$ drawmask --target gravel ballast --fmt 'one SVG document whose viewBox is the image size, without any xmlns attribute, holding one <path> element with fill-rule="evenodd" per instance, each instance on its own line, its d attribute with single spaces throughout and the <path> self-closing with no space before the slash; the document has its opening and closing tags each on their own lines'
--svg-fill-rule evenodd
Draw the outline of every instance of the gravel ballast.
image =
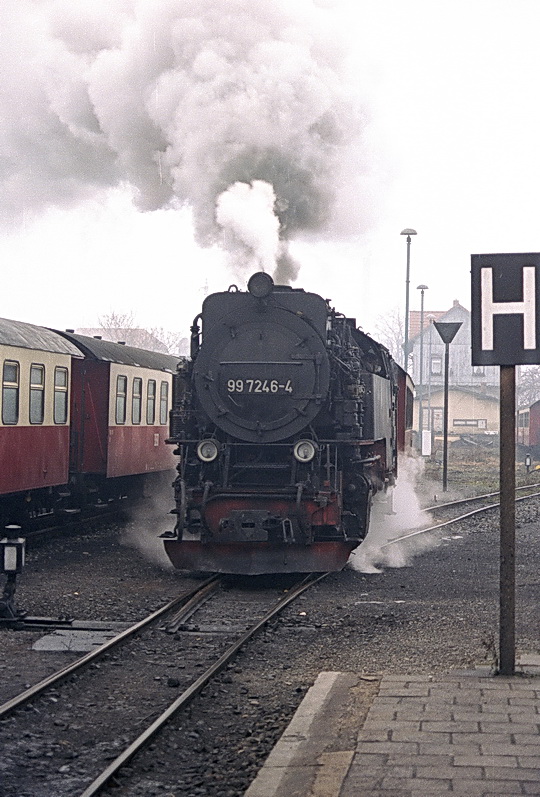
<svg viewBox="0 0 540 797">
<path fill-rule="evenodd" d="M 356 671 L 366 674 L 437 673 L 485 662 L 494 664 L 498 641 L 498 518 L 495 511 L 416 543 L 420 552 L 413 556 L 410 542 L 408 565 L 367 574 L 348 568 L 327 578 L 288 608 L 278 622 L 265 630 L 185 711 L 170 722 L 166 734 L 154 741 L 127 769 L 112 793 L 122 795 L 238 797 L 244 792 L 320 670 Z M 195 582 L 167 568 L 158 542 L 152 543 L 153 534 L 143 522 L 90 529 L 78 537 L 54 540 L 31 551 L 16 593 L 17 603 L 31 614 L 135 622 Z M 539 503 L 535 500 L 517 506 L 517 652 L 540 653 L 540 622 L 537 609 L 540 596 Z M 74 653 L 39 653 L 30 649 L 39 632 L 3 630 L 0 658 L 1 702 L 76 657 Z M 7 770 L 17 797 L 35 797 L 37 791 L 16 788 L 17 771 L 33 766 L 47 796 L 47 744 L 31 735 L 20 740 L 14 761 L 0 763 L 0 783 Z M 139 684 L 156 680 L 173 699 L 177 681 L 176 670 L 182 663 L 180 635 L 177 658 L 160 656 L 159 633 L 153 651 L 139 676 Z M 67 796 L 77 761 L 67 757 L 63 773 Z M 7 719 L 0 729 L 3 745 L 10 726 Z"/>
</svg>

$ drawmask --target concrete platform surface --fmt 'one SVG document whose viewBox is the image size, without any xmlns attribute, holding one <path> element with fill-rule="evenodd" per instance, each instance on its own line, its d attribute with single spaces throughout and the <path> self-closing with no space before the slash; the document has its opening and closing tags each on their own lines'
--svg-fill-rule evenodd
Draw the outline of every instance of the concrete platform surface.
<svg viewBox="0 0 540 797">
<path fill-rule="evenodd" d="M 513 677 L 494 676 L 485 668 L 434 676 L 428 675 L 368 676 L 345 672 L 322 672 L 306 695 L 286 730 L 244 797 L 434 797 L 440 795 L 467 797 L 513 797 L 517 795 L 540 795 L 540 656 L 530 655 L 522 657 Z"/>
</svg>

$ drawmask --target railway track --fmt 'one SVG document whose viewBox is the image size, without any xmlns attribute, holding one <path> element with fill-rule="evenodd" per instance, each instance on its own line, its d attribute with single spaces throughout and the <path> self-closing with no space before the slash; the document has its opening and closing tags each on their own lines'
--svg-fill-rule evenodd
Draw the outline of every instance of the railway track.
<svg viewBox="0 0 540 797">
<path fill-rule="evenodd" d="M 235 587 L 226 589 L 222 580 L 215 577 L 188 591 L 95 650 L 0 706 L 0 723 L 5 762 L 14 769 L 13 785 L 16 790 L 1 792 L 9 797 L 21 794 L 90 797 L 99 793 L 135 755 L 231 661 L 245 644 L 289 604 L 327 574 L 318 574 L 295 584 L 277 601 L 274 588 L 256 592 Z M 50 759 L 46 790 L 41 792 L 39 780 L 33 780 L 31 772 L 20 771 L 25 738 L 32 738 L 32 750 Z M 138 683 L 136 662 L 148 654 L 156 658 L 155 684 Z M 175 671 L 167 679 L 162 673 L 169 668 Z M 170 700 L 167 687 L 175 690 L 174 700 Z M 111 727 L 114 731 L 105 736 L 102 729 Z M 68 752 L 68 764 L 61 758 Z M 78 738 L 75 745 L 73 728 Z"/>
<path fill-rule="evenodd" d="M 420 511 L 436 515 L 450 513 L 450 516 L 435 524 L 430 524 L 390 540 L 380 547 L 384 549 L 399 542 L 405 541 L 419 535 L 437 531 L 457 523 L 499 507 L 500 503 L 496 500 L 500 494 L 499 490 L 492 492 L 425 507 Z M 534 484 L 516 487 L 516 494 L 526 491 L 533 491 L 523 495 L 516 495 L 516 502 L 524 501 L 540 497 L 539 484 Z M 454 515 L 454 510 L 468 506 L 473 506 L 481 501 L 490 501 L 483 505 Z"/>
</svg>

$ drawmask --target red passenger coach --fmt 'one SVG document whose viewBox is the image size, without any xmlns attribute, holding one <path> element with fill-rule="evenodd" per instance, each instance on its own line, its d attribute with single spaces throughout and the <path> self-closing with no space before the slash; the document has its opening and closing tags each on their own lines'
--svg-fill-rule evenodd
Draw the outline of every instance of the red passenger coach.
<svg viewBox="0 0 540 797">
<path fill-rule="evenodd" d="M 76 474 L 80 484 L 87 487 L 105 479 L 112 480 L 110 487 L 114 487 L 116 481 L 135 476 L 143 477 L 148 474 L 174 470 L 175 462 L 170 446 L 164 445 L 168 434 L 168 419 L 171 391 L 172 374 L 179 358 L 169 355 L 146 351 L 116 343 L 70 333 L 60 333 L 84 353 L 84 360 L 73 362 L 71 471 Z M 131 490 L 136 483 L 132 478 L 130 484 Z"/>
<path fill-rule="evenodd" d="M 412 437 L 414 394 L 414 384 L 409 374 L 396 363 L 395 366 L 397 377 L 398 392 L 397 397 L 397 447 L 399 452 L 410 455 L 412 447 Z"/>
<path fill-rule="evenodd" d="M 0 495 L 12 497 L 7 501 L 13 512 L 16 504 L 25 503 L 28 509 L 35 500 L 47 498 L 51 488 L 67 484 L 69 473 L 70 421 L 69 398 L 72 364 L 83 355 L 70 341 L 63 339 L 50 330 L 24 323 L 0 319 L 0 363 L 2 378 L 0 431 Z"/>
<path fill-rule="evenodd" d="M 180 358 L 69 333 L 63 333 L 21 322 L 0 319 L 0 371 L 2 378 L 0 401 L 0 525 L 25 523 L 45 515 L 78 512 L 86 506 L 102 505 L 118 498 L 143 495 L 146 485 L 153 487 L 158 474 L 166 473 L 172 479 L 175 462 L 171 448 L 166 444 L 172 375 Z"/>
</svg>

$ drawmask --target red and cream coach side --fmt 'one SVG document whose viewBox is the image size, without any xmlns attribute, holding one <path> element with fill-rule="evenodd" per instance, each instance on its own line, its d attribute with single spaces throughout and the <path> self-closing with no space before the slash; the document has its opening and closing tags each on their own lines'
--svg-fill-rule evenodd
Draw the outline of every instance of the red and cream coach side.
<svg viewBox="0 0 540 797">
<path fill-rule="evenodd" d="M 26 515 L 49 510 L 60 497 L 55 489 L 67 484 L 69 476 L 70 425 L 70 391 L 72 363 L 83 356 L 73 343 L 44 328 L 21 322 L 0 319 L 0 363 L 2 378 L 0 421 L 0 494 L 2 498 L 1 521 L 7 523 L 19 520 L 21 507 Z"/>
<path fill-rule="evenodd" d="M 71 333 L 61 333 L 84 354 L 84 359 L 73 364 L 71 471 L 76 474 L 80 485 L 96 487 L 106 479 L 109 495 L 113 498 L 115 493 L 136 493 L 142 490 L 150 475 L 174 470 L 175 462 L 171 448 L 164 443 L 168 433 L 168 419 L 171 400 L 172 374 L 175 370 L 179 357 L 143 350 L 99 339 Z"/>
</svg>

